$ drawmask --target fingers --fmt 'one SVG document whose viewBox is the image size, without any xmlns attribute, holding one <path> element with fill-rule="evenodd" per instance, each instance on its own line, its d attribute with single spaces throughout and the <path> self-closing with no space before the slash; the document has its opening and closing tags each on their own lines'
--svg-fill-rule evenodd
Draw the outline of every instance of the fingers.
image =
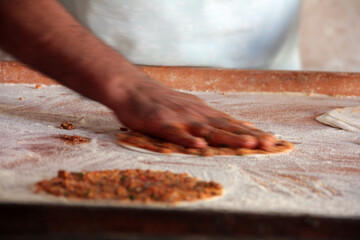
<svg viewBox="0 0 360 240">
<path fill-rule="evenodd" d="M 210 120 L 210 125 L 216 128 L 231 132 L 232 133 L 240 135 L 248 135 L 256 137 L 258 141 L 258 148 L 266 150 L 267 149 L 273 146 L 277 141 L 277 139 L 273 136 L 265 132 L 255 128 L 253 126 L 243 122 L 234 119 L 214 118 Z"/>
<path fill-rule="evenodd" d="M 168 141 L 185 147 L 194 148 L 203 148 L 207 147 L 207 143 L 204 139 L 196 137 L 195 137 L 187 132 L 184 128 L 184 127 L 178 124 L 177 125 L 173 124 L 171 125 L 169 124 L 161 126 L 156 133 L 156 136 L 160 138 Z"/>
<path fill-rule="evenodd" d="M 230 123 L 234 123 L 232 124 L 247 128 L 252 129 L 256 129 L 253 123 L 246 121 L 242 121 L 231 118 L 230 120 L 229 118 Z"/>
<path fill-rule="evenodd" d="M 195 136 L 203 138 L 207 141 L 209 145 L 214 146 L 220 147 L 241 148 L 255 148 L 258 144 L 258 140 L 254 136 L 242 134 L 242 135 L 233 134 L 233 133 L 217 129 L 208 125 L 200 123 L 192 123 L 189 129 L 190 133 Z"/>
<path fill-rule="evenodd" d="M 131 129 L 137 131 L 154 136 L 185 147 L 194 148 L 205 148 L 208 144 L 214 146 L 227 146 L 233 148 L 255 148 L 266 149 L 272 146 L 277 142 L 276 138 L 262 131 L 257 129 L 249 123 L 236 120 L 232 118 L 228 115 L 211 108 L 195 96 L 169 91 L 158 91 L 156 87 L 146 87 L 139 89 L 145 93 L 139 97 L 137 93 L 133 98 L 129 100 L 131 108 L 126 108 L 123 114 L 119 117 L 123 123 Z"/>
</svg>

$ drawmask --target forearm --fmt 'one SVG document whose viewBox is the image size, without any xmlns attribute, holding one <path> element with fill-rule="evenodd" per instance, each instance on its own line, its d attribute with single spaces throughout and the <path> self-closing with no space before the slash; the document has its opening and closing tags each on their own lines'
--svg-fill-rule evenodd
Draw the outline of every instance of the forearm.
<svg viewBox="0 0 360 240">
<path fill-rule="evenodd" d="M 55 79 L 61 83 L 71 88 L 88 97 L 101 102 L 107 105 L 109 100 L 107 94 L 109 91 L 113 91 L 114 85 L 118 87 L 118 91 L 117 95 L 121 95 L 121 91 L 126 91 L 125 82 L 130 79 L 139 77 L 141 74 L 135 67 L 123 58 L 112 49 L 95 37 L 78 23 L 54 0 L 38 0 L 34 1 L 24 0 L 0 0 L 0 46 L 21 61 Z M 119 85 L 124 85 L 123 89 L 119 89 Z"/>
</svg>

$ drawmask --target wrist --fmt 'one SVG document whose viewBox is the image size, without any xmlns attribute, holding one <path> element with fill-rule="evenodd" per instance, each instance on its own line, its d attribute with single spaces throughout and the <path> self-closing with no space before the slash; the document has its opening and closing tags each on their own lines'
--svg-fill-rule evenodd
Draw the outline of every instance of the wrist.
<svg viewBox="0 0 360 240">
<path fill-rule="evenodd" d="M 126 107 L 129 97 L 138 91 L 138 87 L 149 81 L 149 78 L 135 66 L 132 65 L 125 69 L 127 70 L 117 72 L 114 74 L 103 79 L 102 83 L 100 83 L 99 90 L 102 99 L 93 99 L 102 103 L 108 107 L 118 112 L 119 112 Z"/>
</svg>

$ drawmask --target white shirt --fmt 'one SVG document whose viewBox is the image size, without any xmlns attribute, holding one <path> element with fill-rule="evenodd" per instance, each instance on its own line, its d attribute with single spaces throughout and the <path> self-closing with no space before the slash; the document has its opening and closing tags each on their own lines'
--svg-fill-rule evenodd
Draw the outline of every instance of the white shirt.
<svg viewBox="0 0 360 240">
<path fill-rule="evenodd" d="M 300 60 L 297 47 L 297 34 L 300 4 L 300 0 L 63 0 L 63 2 L 76 18 L 107 43 L 117 50 L 130 61 L 137 64 L 152 65 L 189 66 L 235 68 L 291 69 L 300 69 Z"/>
<path fill-rule="evenodd" d="M 125 57 L 135 64 L 154 65 L 211 67 L 234 68 L 251 68 L 300 70 L 300 60 L 297 45 L 297 34 L 300 4 L 300 0 L 61 0 L 65 7 L 83 24 L 99 37 Z"/>
</svg>

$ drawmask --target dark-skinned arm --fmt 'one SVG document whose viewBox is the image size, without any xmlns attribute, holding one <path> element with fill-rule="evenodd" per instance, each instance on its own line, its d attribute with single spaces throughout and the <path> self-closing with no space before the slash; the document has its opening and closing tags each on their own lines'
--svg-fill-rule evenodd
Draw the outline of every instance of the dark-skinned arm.
<svg viewBox="0 0 360 240">
<path fill-rule="evenodd" d="M 144 75 L 137 67 L 132 64 L 82 26 L 55 0 L 38 0 L 34 1 L 24 0 L 0 0 L 0 47 L 24 63 L 54 79 L 66 86 L 89 98 L 99 102 L 111 108 L 122 123 L 131 129 L 168 140 L 184 146 L 202 148 L 209 144 L 216 146 L 227 145 L 231 147 L 266 148 L 274 144 L 275 138 L 269 135 L 210 107 L 198 98 L 192 95 L 178 92 L 168 88 Z"/>
</svg>

